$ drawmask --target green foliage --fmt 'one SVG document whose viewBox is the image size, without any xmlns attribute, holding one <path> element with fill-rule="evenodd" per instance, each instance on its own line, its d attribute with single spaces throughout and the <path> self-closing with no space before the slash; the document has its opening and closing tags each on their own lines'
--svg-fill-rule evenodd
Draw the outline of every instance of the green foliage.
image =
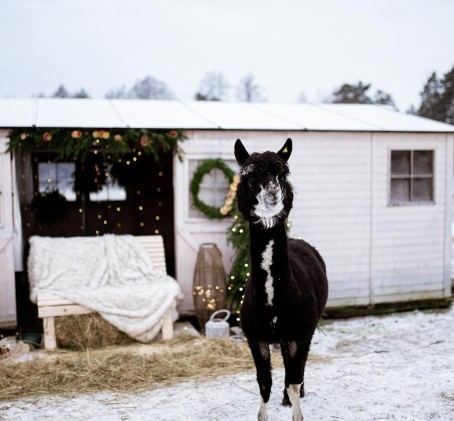
<svg viewBox="0 0 454 421">
<path fill-rule="evenodd" d="M 454 66 L 449 72 L 445 74 L 443 78 L 439 78 L 434 71 L 427 81 L 421 93 L 421 103 L 417 113 L 418 115 L 451 124 L 454 124 Z"/>
<path fill-rule="evenodd" d="M 232 245 L 232 246 L 235 251 L 235 258 L 232 265 L 232 268 L 227 281 L 227 299 L 230 304 L 231 311 L 238 311 L 241 305 L 243 294 L 243 290 L 250 273 L 250 267 L 251 263 L 250 259 L 249 224 L 239 212 L 234 215 L 234 220 L 227 233 L 227 242 Z"/>
<path fill-rule="evenodd" d="M 38 225 L 45 226 L 49 226 L 64 219 L 67 214 L 67 201 L 65 197 L 60 194 L 58 190 L 50 190 L 52 191 L 43 192 L 39 194 L 35 195 L 30 205 L 30 207 L 34 214 L 35 221 Z"/>
<path fill-rule="evenodd" d="M 101 154 L 106 161 L 111 161 L 119 159 L 124 155 L 139 151 L 147 156 L 153 156 L 157 162 L 161 153 L 173 151 L 181 158 L 182 152 L 178 143 L 186 138 L 182 131 L 171 130 L 131 129 L 94 130 L 82 129 L 54 128 L 15 128 L 9 134 L 8 150 L 14 152 L 20 150 L 28 154 L 37 150 L 47 150 L 57 152 L 57 161 L 70 161 L 77 160 L 85 162 L 89 153 L 94 152 Z"/>
</svg>

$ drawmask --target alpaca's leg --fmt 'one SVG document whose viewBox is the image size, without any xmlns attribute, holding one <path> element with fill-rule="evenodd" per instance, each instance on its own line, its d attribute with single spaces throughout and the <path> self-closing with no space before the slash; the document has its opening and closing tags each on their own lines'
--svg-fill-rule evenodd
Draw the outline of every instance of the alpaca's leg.
<svg viewBox="0 0 454 421">
<path fill-rule="evenodd" d="M 285 382 L 284 395 L 282 403 L 285 406 L 293 406 L 293 420 L 303 420 L 300 408 L 299 399 L 300 396 L 304 396 L 304 372 L 310 344 L 306 344 L 301 342 L 281 342 L 281 349 L 284 361 L 285 369 Z"/>
<path fill-rule="evenodd" d="M 255 363 L 257 374 L 257 380 L 259 387 L 261 397 L 258 418 L 259 421 L 267 421 L 267 411 L 266 406 L 270 396 L 272 383 L 271 368 L 271 358 L 269 345 L 265 342 L 249 342 L 250 349 Z"/>
</svg>

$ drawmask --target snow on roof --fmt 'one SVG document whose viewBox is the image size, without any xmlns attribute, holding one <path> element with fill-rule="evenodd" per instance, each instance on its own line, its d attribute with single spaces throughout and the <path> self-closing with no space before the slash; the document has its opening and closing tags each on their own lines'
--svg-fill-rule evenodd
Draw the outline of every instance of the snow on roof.
<svg viewBox="0 0 454 421">
<path fill-rule="evenodd" d="M 78 99 L 38 98 L 36 99 L 0 99 L 0 127 L 6 128 L 23 127 L 130 128 L 197 129 L 249 130 L 320 131 L 361 131 L 380 132 L 384 131 L 413 132 L 454 132 L 454 126 L 428 119 L 398 112 L 384 106 L 357 104 L 294 104 L 246 103 L 189 101 Z"/>
</svg>

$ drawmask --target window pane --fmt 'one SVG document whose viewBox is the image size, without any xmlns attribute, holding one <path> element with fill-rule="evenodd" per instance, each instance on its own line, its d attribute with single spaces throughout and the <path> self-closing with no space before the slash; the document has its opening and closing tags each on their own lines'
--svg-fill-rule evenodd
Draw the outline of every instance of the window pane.
<svg viewBox="0 0 454 421">
<path fill-rule="evenodd" d="M 75 164 L 73 163 L 58 163 L 57 166 L 57 176 L 60 182 L 61 181 L 65 180 L 69 181 L 72 180 L 74 171 L 75 171 Z"/>
<path fill-rule="evenodd" d="M 414 151 L 414 162 L 413 173 L 416 175 L 433 175 L 433 151 Z"/>
<path fill-rule="evenodd" d="M 433 182 L 432 178 L 414 178 L 413 183 L 413 201 L 433 201 Z"/>
<path fill-rule="evenodd" d="M 408 202 L 410 201 L 410 179 L 391 179 L 391 203 L 395 203 Z"/>
<path fill-rule="evenodd" d="M 391 175 L 410 175 L 410 161 L 411 151 L 391 151 Z"/>
<path fill-rule="evenodd" d="M 39 163 L 38 166 L 38 174 L 39 182 L 42 183 L 55 183 L 56 181 L 56 164 L 52 163 Z"/>
</svg>

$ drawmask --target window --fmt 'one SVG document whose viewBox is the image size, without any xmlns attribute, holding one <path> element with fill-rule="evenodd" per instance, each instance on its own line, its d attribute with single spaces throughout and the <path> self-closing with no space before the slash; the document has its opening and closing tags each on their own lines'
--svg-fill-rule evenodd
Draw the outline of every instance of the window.
<svg viewBox="0 0 454 421">
<path fill-rule="evenodd" d="M 391 153 L 391 170 L 390 203 L 395 204 L 422 203 L 433 202 L 434 198 L 433 187 L 433 178 L 434 174 L 433 167 L 433 161 L 434 153 L 430 150 L 393 150 Z"/>
<path fill-rule="evenodd" d="M 125 201 L 127 197 L 126 196 L 126 190 L 113 180 L 110 172 L 113 164 L 106 164 L 106 182 L 103 186 L 101 190 L 97 192 L 91 192 L 89 196 L 91 201 Z"/>
<path fill-rule="evenodd" d="M 57 190 L 69 201 L 76 201 L 76 194 L 73 189 L 74 180 L 73 176 L 75 169 L 75 164 L 66 162 L 58 163 L 49 163 L 39 162 L 38 167 L 38 186 L 39 192 L 43 192 Z"/>
<path fill-rule="evenodd" d="M 38 186 L 39 192 L 51 191 L 56 189 L 69 201 L 76 201 L 76 194 L 74 190 L 74 183 L 75 163 L 61 162 L 56 163 L 52 162 L 46 163 L 38 162 Z M 91 201 L 126 201 L 126 190 L 115 182 L 112 178 L 110 172 L 111 164 L 107 164 L 106 183 L 99 192 L 91 192 L 89 196 Z"/>
</svg>

